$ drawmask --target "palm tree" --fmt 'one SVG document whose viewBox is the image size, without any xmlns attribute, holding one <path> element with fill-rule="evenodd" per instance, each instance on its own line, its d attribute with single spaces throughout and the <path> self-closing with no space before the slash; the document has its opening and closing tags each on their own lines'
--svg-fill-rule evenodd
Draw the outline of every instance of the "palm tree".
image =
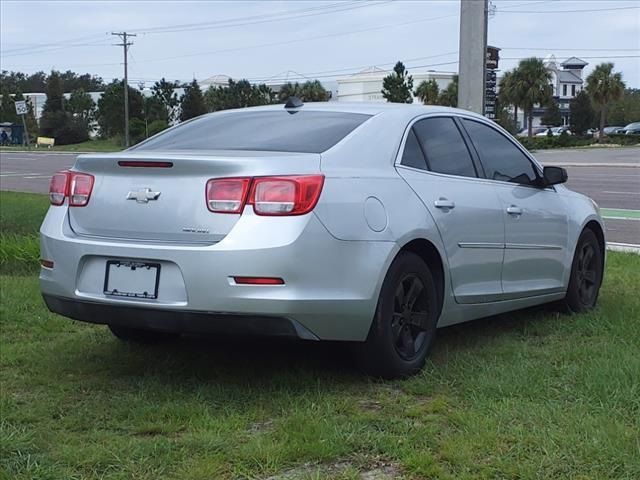
<svg viewBox="0 0 640 480">
<path fill-rule="evenodd" d="M 621 98 L 624 92 L 625 85 L 622 79 L 621 73 L 611 73 L 614 67 L 614 63 L 603 63 L 595 67 L 593 71 L 587 78 L 587 83 L 586 90 L 593 103 L 600 108 L 600 119 L 599 142 L 601 142 L 604 136 L 604 129 L 607 111 L 610 103 Z"/>
<path fill-rule="evenodd" d="M 528 136 L 533 137 L 532 132 L 533 109 L 536 104 L 539 105 L 548 104 L 552 96 L 551 75 L 540 58 L 532 57 L 520 61 L 515 75 L 513 79 L 514 89 L 514 94 L 525 113 L 527 119 L 528 129 Z"/>
<path fill-rule="evenodd" d="M 294 83 L 288 82 L 283 85 L 280 89 L 278 96 L 280 102 L 286 102 L 287 99 L 292 96 L 300 97 L 302 92 L 302 86 L 297 82 Z"/>
<path fill-rule="evenodd" d="M 300 93 L 301 95 L 301 99 L 305 102 L 321 102 L 328 101 L 330 96 L 329 92 L 326 90 L 319 80 L 311 80 L 306 82 L 302 85 Z"/>
<path fill-rule="evenodd" d="M 437 104 L 437 100 L 439 95 L 439 87 L 435 79 L 431 79 L 428 81 L 422 81 L 417 88 L 414 93 L 425 105 L 432 105 Z"/>
<path fill-rule="evenodd" d="M 451 82 L 447 86 L 443 91 L 439 94 L 437 103 L 444 106 L 457 107 L 458 97 L 458 75 L 454 75 Z"/>
<path fill-rule="evenodd" d="M 518 126 L 518 108 L 520 103 L 515 86 L 518 71 L 515 69 L 510 71 L 505 72 L 499 83 L 499 101 L 503 106 L 512 105 L 514 108 L 514 125 Z"/>
</svg>

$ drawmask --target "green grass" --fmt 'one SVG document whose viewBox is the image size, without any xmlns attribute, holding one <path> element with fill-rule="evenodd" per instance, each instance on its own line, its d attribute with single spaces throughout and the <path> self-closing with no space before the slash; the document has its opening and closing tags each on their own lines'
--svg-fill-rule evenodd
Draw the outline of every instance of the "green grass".
<svg viewBox="0 0 640 480">
<path fill-rule="evenodd" d="M 29 149 L 33 152 L 42 152 L 44 153 L 53 151 L 64 152 L 110 152 L 119 151 L 124 148 L 121 142 L 115 139 L 98 139 L 94 140 L 89 140 L 81 143 L 68 145 L 56 145 L 50 148 L 44 147 L 40 147 L 36 148 L 32 144 Z M 0 146 L 0 152 L 5 151 L 20 151 L 25 150 L 25 147 L 21 146 Z"/>
<path fill-rule="evenodd" d="M 39 248 L 38 229 L 49 206 L 48 196 L 43 195 L 0 191 L 0 273 L 19 273 L 36 272 L 39 267 Z"/>
<path fill-rule="evenodd" d="M 597 309 L 588 314 L 571 316 L 557 314 L 545 307 L 441 329 L 425 370 L 409 380 L 388 382 L 369 380 L 353 370 L 348 351 L 340 344 L 293 343 L 239 339 L 191 338 L 159 346 L 129 346 L 114 339 L 105 328 L 72 321 L 49 313 L 40 300 L 36 275 L 0 275 L 0 479 L 165 479 L 298 478 L 311 479 L 402 478 L 419 479 L 640 479 L 640 255 L 609 253 L 606 280 Z M 1 226 L 14 225 L 17 231 L 28 236 L 28 222 L 3 212 Z"/>
</svg>

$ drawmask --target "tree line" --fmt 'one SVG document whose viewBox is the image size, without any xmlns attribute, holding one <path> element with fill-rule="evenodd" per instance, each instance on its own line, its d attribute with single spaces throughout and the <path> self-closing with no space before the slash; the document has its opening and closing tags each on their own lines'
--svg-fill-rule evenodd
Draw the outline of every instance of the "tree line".
<svg viewBox="0 0 640 480">
<path fill-rule="evenodd" d="M 38 134 L 55 138 L 57 144 L 77 143 L 88 139 L 90 131 L 96 128 L 101 136 L 107 138 L 124 138 L 124 83 L 119 79 L 106 84 L 100 77 L 87 73 L 78 74 L 73 71 L 29 74 L 1 71 L 0 76 L 0 121 L 19 122 L 13 101 L 24 99 L 23 93 L 47 93 L 47 98 L 39 124 L 30 104 L 26 120 L 31 136 Z M 277 93 L 265 84 L 252 84 L 247 79 L 237 80 L 230 79 L 226 85 L 211 86 L 204 92 L 195 80 L 189 83 L 162 79 L 152 85 L 150 97 L 143 95 L 140 88 L 128 87 L 130 127 L 130 136 L 135 143 L 172 125 L 209 112 L 284 102 L 290 96 L 297 96 L 306 102 L 328 101 L 330 94 L 318 80 L 284 84 Z M 613 63 L 604 63 L 597 66 L 587 78 L 585 87 L 570 103 L 571 129 L 579 134 L 591 128 L 607 125 L 625 125 L 640 118 L 640 89 L 626 89 L 620 73 L 613 72 Z M 541 106 L 547 109 L 541 123 L 548 125 L 562 125 L 562 118 L 557 103 L 553 98 L 550 73 L 539 58 L 532 57 L 521 61 L 517 67 L 504 73 L 499 85 L 496 121 L 513 133 L 517 128 L 518 111 L 523 111 L 528 121 L 530 135 L 534 107 Z M 442 90 L 434 78 L 420 83 L 414 91 L 414 80 L 400 60 L 383 80 L 382 96 L 389 102 L 412 103 L 414 96 L 426 104 L 456 107 L 458 96 L 458 76 L 454 75 L 452 81 Z M 96 105 L 88 92 L 103 92 Z M 67 99 L 63 92 L 71 92 Z M 180 88 L 185 93 L 178 95 Z"/>
<path fill-rule="evenodd" d="M 38 125 L 31 104 L 27 117 L 27 126 L 31 136 L 38 135 L 56 138 L 56 144 L 78 143 L 88 139 L 90 131 L 96 127 L 102 138 L 124 138 L 124 82 L 118 79 L 106 84 L 99 78 L 88 74 L 80 75 L 68 71 L 63 73 L 53 71 L 47 76 L 42 71 L 31 75 L 3 71 L 0 75 L 0 121 L 17 122 L 21 121 L 16 114 L 14 101 L 24 99 L 23 93 L 46 93 L 47 97 Z M 128 85 L 129 109 L 129 131 L 132 142 L 136 143 L 165 129 L 172 125 L 209 112 L 237 108 L 282 103 L 293 94 L 306 102 L 327 101 L 331 95 L 318 80 L 304 82 L 286 83 L 277 93 L 265 84 L 254 85 L 247 80 L 229 79 L 227 85 L 210 86 L 204 93 L 196 80 L 186 84 L 178 81 L 169 81 L 163 78 L 151 86 L 151 95 L 143 95 L 141 85 L 139 89 Z M 89 91 L 102 93 L 96 104 L 90 95 Z M 67 99 L 64 92 L 71 92 Z M 180 88 L 184 93 L 179 96 Z"/>
<path fill-rule="evenodd" d="M 601 132 L 605 125 L 624 125 L 640 119 L 640 89 L 626 89 L 620 73 L 613 72 L 614 67 L 613 63 L 602 63 L 596 67 L 586 79 L 586 86 L 570 102 L 570 117 L 572 130 L 576 133 L 581 134 L 592 128 L 598 128 Z M 528 135 L 532 136 L 533 109 L 541 105 L 546 110 L 541 120 L 544 125 L 561 126 L 563 121 L 558 104 L 554 99 L 550 73 L 541 59 L 533 57 L 521 60 L 517 67 L 504 73 L 500 81 L 497 102 L 497 122 L 514 134 L 517 129 L 519 111 L 524 111 L 528 126 Z M 382 95 L 388 102 L 401 103 L 412 103 L 414 96 L 420 99 L 424 104 L 456 107 L 458 95 L 458 76 L 454 75 L 452 80 L 445 89 L 441 90 L 435 78 L 421 82 L 415 90 L 413 79 L 402 62 L 398 61 L 392 72 L 383 79 Z"/>
</svg>

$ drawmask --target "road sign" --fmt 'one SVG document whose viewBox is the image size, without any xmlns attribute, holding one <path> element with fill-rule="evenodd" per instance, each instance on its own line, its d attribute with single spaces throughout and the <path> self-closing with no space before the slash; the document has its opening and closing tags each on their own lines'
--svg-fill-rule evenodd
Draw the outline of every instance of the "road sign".
<svg viewBox="0 0 640 480">
<path fill-rule="evenodd" d="M 15 107 L 17 116 L 18 115 L 26 115 L 28 112 L 28 108 L 26 102 L 27 101 L 15 101 Z"/>
<path fill-rule="evenodd" d="M 487 46 L 486 55 L 486 69 L 498 69 L 499 59 L 499 54 L 500 48 L 495 47 L 491 46 Z"/>
</svg>

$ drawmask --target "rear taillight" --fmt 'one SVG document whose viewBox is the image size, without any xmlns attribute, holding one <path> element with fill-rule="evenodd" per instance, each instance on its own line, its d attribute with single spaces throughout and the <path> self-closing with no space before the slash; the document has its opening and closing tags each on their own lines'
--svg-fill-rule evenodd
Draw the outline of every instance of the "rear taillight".
<svg viewBox="0 0 640 480">
<path fill-rule="evenodd" d="M 324 180 L 324 175 L 311 175 L 307 176 L 263 177 L 254 178 L 250 200 L 254 207 L 254 212 L 259 215 L 300 215 L 308 213 L 315 207 L 321 192 Z"/>
<path fill-rule="evenodd" d="M 62 171 L 64 172 L 58 172 L 53 175 L 50 182 L 50 187 L 49 191 L 50 201 L 51 205 L 55 205 L 58 206 L 63 204 L 68 193 L 68 172 Z"/>
<path fill-rule="evenodd" d="M 257 215 L 274 216 L 303 215 L 313 210 L 320 196 L 324 181 L 324 175 L 299 175 L 295 176 L 254 177 L 230 178 L 208 180 L 206 188 L 206 194 L 207 206 L 210 211 L 220 213 L 241 213 L 246 203 L 253 206 L 254 211 Z"/>
<path fill-rule="evenodd" d="M 69 189 L 69 205 L 79 207 L 87 205 L 93 188 L 94 179 L 93 175 L 70 172 Z"/>
<path fill-rule="evenodd" d="M 55 173 L 51 179 L 49 192 L 51 204 L 58 206 L 63 204 L 66 197 L 69 197 L 69 206 L 78 207 L 86 206 L 90 198 L 94 182 L 94 177 L 89 174 L 65 171 Z"/>
<path fill-rule="evenodd" d="M 208 181 L 206 187 L 206 200 L 208 209 L 213 212 L 220 213 L 241 213 L 244 207 L 249 189 L 251 178 L 247 177 L 237 178 L 213 179 Z"/>
</svg>

